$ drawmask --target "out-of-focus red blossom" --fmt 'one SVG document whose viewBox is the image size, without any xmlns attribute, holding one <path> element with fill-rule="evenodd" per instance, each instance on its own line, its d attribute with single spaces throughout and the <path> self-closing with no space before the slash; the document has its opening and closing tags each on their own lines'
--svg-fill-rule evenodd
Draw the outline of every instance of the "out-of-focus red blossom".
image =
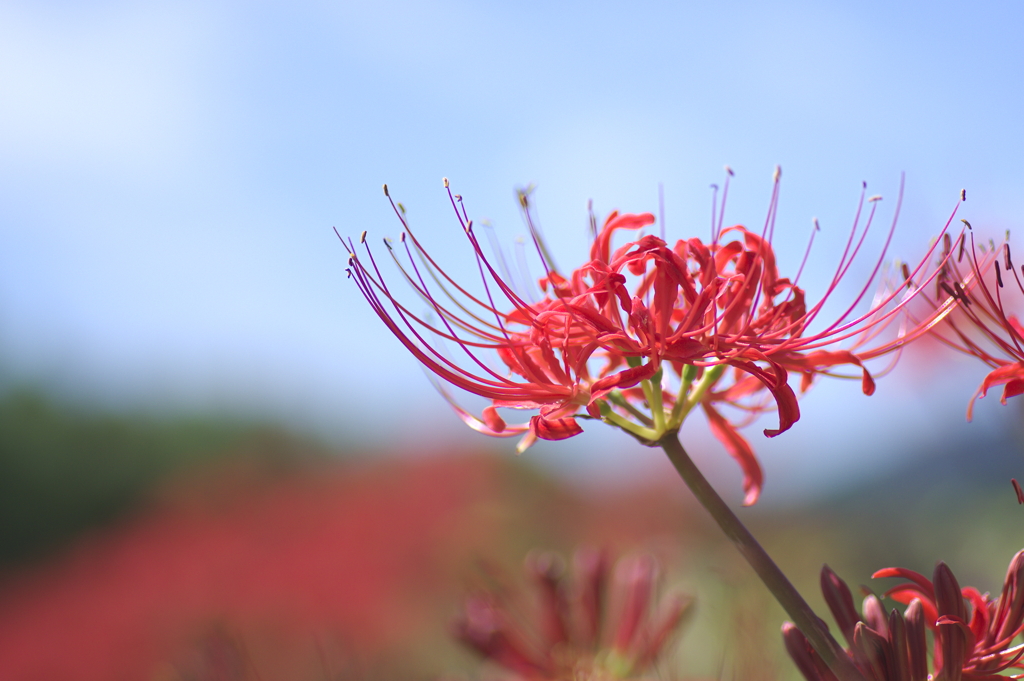
<svg viewBox="0 0 1024 681">
<path fill-rule="evenodd" d="M 849 646 L 848 653 L 868 681 L 925 681 L 930 678 L 948 681 L 992 681 L 1008 678 L 1001 673 L 1013 668 L 1022 669 L 1023 645 L 1012 645 L 1024 628 L 1024 551 L 1016 553 L 1009 566 L 1001 593 L 996 600 L 972 587 L 961 588 L 951 570 L 943 562 L 937 563 L 932 580 L 914 571 L 901 568 L 887 568 L 874 573 L 873 578 L 900 577 L 908 581 L 888 590 L 885 595 L 908 606 L 903 614 L 896 609 L 888 612 L 877 597 L 870 595 L 865 599 L 861 613 L 856 612 L 848 586 L 826 566 L 822 570 L 822 588 L 827 603 Z M 801 632 L 788 622 L 782 629 L 786 647 L 807 681 L 832 681 L 836 678 L 811 648 Z M 934 673 L 929 674 L 926 629 L 931 631 Z"/>
<path fill-rule="evenodd" d="M 471 596 L 453 627 L 456 638 L 509 673 L 509 681 L 609 681 L 613 679 L 638 679 L 653 671 L 689 609 L 690 599 L 675 593 L 656 599 L 658 565 L 651 556 L 641 555 L 620 560 L 610 581 L 607 554 L 584 548 L 575 554 L 570 575 L 560 557 L 550 553 L 533 553 L 526 561 L 526 571 L 538 594 L 534 603 L 525 603 L 502 590 Z"/>
<path fill-rule="evenodd" d="M 968 421 L 972 418 L 974 401 L 986 395 L 989 389 L 1002 386 L 1001 404 L 1005 404 L 1007 399 L 1024 393 L 1024 329 L 1017 315 L 1007 309 L 1007 304 L 1020 306 L 1024 300 L 1023 269 L 1014 269 L 1010 246 L 1005 240 L 998 248 L 993 241 L 988 246 L 976 244 L 971 232 L 969 246 L 961 239 L 955 258 L 951 256 L 953 245 L 946 239 L 936 278 L 936 298 L 931 301 L 936 308 L 942 299 L 953 298 L 961 303 L 954 314 L 949 315 L 931 331 L 933 336 L 948 346 L 977 357 L 992 369 L 972 397 L 967 410 Z M 922 297 L 931 298 L 926 292 Z"/>
<path fill-rule="evenodd" d="M 796 393 L 788 382 L 791 373 L 799 374 L 801 392 L 819 375 L 836 376 L 838 367 L 855 368 L 866 394 L 874 392 L 874 379 L 863 363 L 901 348 L 950 311 L 951 304 L 938 306 L 915 326 L 882 336 L 917 290 L 903 280 L 886 282 L 865 311 L 856 311 L 880 274 L 895 220 L 871 276 L 838 318 L 814 332 L 808 330 L 860 251 L 873 220 L 879 197 L 861 198 L 845 250 L 821 299 L 810 305 L 798 283 L 803 264 L 793 279 L 780 275 L 772 245 L 779 185 L 777 173 L 764 229 L 757 233 L 738 225 L 722 228 L 727 181 L 717 222 L 713 215 L 710 241 L 692 238 L 671 243 L 647 233 L 615 249 L 611 244 L 617 232 L 637 232 L 655 223 L 653 214 L 610 214 L 599 229 L 591 213 L 594 236 L 588 262 L 565 277 L 556 270 L 535 226 L 526 192 L 519 197 L 544 273 L 539 300 L 519 289 L 500 252 L 494 263 L 486 257 L 460 197 L 448 192 L 482 280 L 482 293 L 472 293 L 447 275 L 425 250 L 408 225 L 401 204 L 392 203 L 404 229 L 399 246 L 407 258 L 399 258 L 394 246 L 384 240 L 395 262 L 430 314 L 428 320 L 397 299 L 367 245 L 365 262 L 351 239 L 348 272 L 381 320 L 425 367 L 448 383 L 490 401 L 479 418 L 452 403 L 465 422 L 478 431 L 499 437 L 523 435 L 520 452 L 538 439 L 560 440 L 582 432 L 577 418 L 603 419 L 650 445 L 675 432 L 695 406 L 705 411 L 711 431 L 743 469 L 746 505 L 756 502 L 764 477 L 752 448 L 737 429 L 765 411 L 778 410 L 779 427 L 763 431 L 769 438 L 787 430 L 800 418 Z M 537 410 L 528 423 L 506 424 L 498 408 Z M 907 276 L 930 282 L 937 274 L 923 275 L 936 245 Z M 501 365 L 493 367 L 483 351 L 494 351 Z M 738 409 L 738 416 L 723 414 L 722 406 Z M 440 349 L 450 343 L 454 357 Z"/>
</svg>

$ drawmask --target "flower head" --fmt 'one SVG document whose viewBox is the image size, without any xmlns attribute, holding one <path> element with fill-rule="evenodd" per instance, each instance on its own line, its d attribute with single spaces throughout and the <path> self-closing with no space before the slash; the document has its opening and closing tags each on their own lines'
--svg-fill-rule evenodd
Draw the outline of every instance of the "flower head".
<svg viewBox="0 0 1024 681">
<path fill-rule="evenodd" d="M 932 580 L 914 571 L 901 568 L 886 568 L 875 573 L 872 577 L 900 577 L 907 581 L 888 590 L 885 595 L 908 606 L 902 614 L 897 608 L 888 612 L 876 596 L 870 595 L 865 599 L 861 613 L 856 612 L 848 586 L 825 565 L 820 579 L 825 599 L 849 646 L 848 653 L 868 681 L 925 681 L 930 678 L 946 681 L 991 681 L 1006 678 L 999 673 L 1011 668 L 1023 668 L 1024 645 L 1013 646 L 1013 642 L 1024 630 L 1024 550 L 1015 555 L 1009 566 L 1001 594 L 996 600 L 972 587 L 961 588 L 951 570 L 943 563 L 937 563 Z M 782 629 L 787 649 L 807 681 L 831 681 L 835 678 L 796 628 L 788 623 Z M 934 673 L 929 675 L 926 631 L 931 631 Z"/>
<path fill-rule="evenodd" d="M 810 329 L 860 251 L 874 219 L 878 197 L 861 198 L 846 247 L 822 298 L 811 305 L 797 282 L 811 250 L 793 279 L 780 275 L 772 245 L 779 186 L 777 170 L 767 218 L 760 233 L 738 225 L 722 228 L 728 180 L 707 243 L 696 237 L 669 243 L 662 237 L 642 232 L 656 222 L 653 214 L 610 214 L 599 229 L 591 212 L 593 238 L 588 261 L 566 277 L 556 269 L 535 225 L 527 191 L 519 197 L 543 271 L 539 296 L 533 297 L 515 285 L 503 255 L 488 259 L 459 197 L 447 190 L 480 274 L 482 290 L 474 293 L 446 274 L 413 234 L 400 204 L 392 203 L 404 229 L 398 247 L 386 242 L 405 279 L 427 306 L 429 317 L 415 313 L 391 292 L 368 245 L 365 263 L 350 239 L 349 273 L 383 322 L 428 370 L 445 382 L 490 401 L 478 418 L 451 401 L 464 421 L 477 430 L 495 436 L 523 435 L 520 452 L 539 438 L 556 441 L 582 432 L 578 419 L 601 419 L 652 445 L 675 431 L 698 405 L 706 415 L 712 432 L 744 469 L 745 504 L 755 503 L 764 477 L 751 447 L 737 428 L 765 411 L 778 410 L 779 426 L 764 431 L 769 438 L 787 430 L 800 418 L 796 393 L 788 381 L 791 373 L 801 376 L 801 392 L 819 375 L 837 376 L 839 367 L 855 368 L 866 394 L 874 392 L 874 380 L 863 362 L 898 349 L 949 310 L 936 310 L 920 326 L 881 337 L 918 290 L 902 280 L 882 289 L 865 311 L 856 312 L 882 271 L 885 249 L 874 264 L 872 276 L 838 318 L 815 332 Z M 528 423 L 507 424 L 497 409 L 536 410 Z M 612 241 L 623 232 L 633 239 L 616 248 Z M 454 346 L 454 358 L 440 348 L 446 343 Z M 906 276 L 922 277 L 923 263 Z M 895 226 L 895 218 L 885 243 L 887 247 Z"/>
<path fill-rule="evenodd" d="M 673 593 L 656 599 L 658 565 L 651 556 L 642 555 L 620 560 L 612 576 L 605 553 L 584 548 L 575 554 L 570 572 L 556 553 L 533 553 L 526 561 L 526 572 L 538 595 L 533 603 L 510 597 L 503 589 L 478 594 L 467 601 L 463 612 L 454 625 L 454 633 L 460 641 L 490 661 L 512 673 L 515 681 L 536 681 L 571 679 L 582 681 L 605 681 L 640 678 L 654 669 L 689 608 L 690 599 Z"/>
<path fill-rule="evenodd" d="M 1024 329 L 1017 315 L 1008 310 L 1006 306 L 1024 302 L 1024 269 L 1014 269 L 1009 242 L 1005 241 L 999 246 L 990 241 L 988 246 L 975 243 L 973 230 L 967 239 L 961 238 L 956 248 L 957 257 L 951 257 L 954 246 L 947 238 L 937 272 L 935 298 L 926 293 L 922 297 L 928 299 L 933 308 L 958 303 L 954 312 L 946 316 L 942 324 L 932 327 L 932 335 L 946 345 L 981 359 L 991 369 L 971 399 L 967 412 L 968 421 L 972 418 L 975 400 L 986 396 L 989 389 L 1002 386 L 1001 402 L 1005 404 L 1007 399 L 1024 393 Z"/>
</svg>

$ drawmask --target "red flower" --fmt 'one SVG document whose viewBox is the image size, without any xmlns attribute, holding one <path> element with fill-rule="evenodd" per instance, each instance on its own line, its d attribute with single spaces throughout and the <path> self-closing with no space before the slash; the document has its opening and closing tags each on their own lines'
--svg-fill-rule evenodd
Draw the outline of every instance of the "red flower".
<svg viewBox="0 0 1024 681">
<path fill-rule="evenodd" d="M 653 557 L 641 556 L 621 560 L 609 585 L 607 555 L 593 550 L 578 550 L 569 575 L 560 556 L 538 552 L 527 558 L 526 571 L 540 599 L 533 601 L 515 598 L 502 589 L 470 597 L 454 626 L 455 637 L 487 659 L 515 674 L 509 681 L 541 681 L 551 679 L 633 679 L 653 669 L 687 612 L 691 600 L 675 594 L 655 599 L 658 567 Z"/>
<path fill-rule="evenodd" d="M 932 328 L 932 335 L 948 346 L 977 357 L 992 368 L 970 401 L 967 412 L 968 421 L 972 418 L 974 401 L 986 395 L 989 389 L 1003 385 L 1001 403 L 1005 405 L 1007 399 L 1024 393 L 1024 328 L 1016 315 L 1006 310 L 1007 298 L 1015 298 L 1018 305 L 1024 292 L 1021 276 L 1024 271 L 1014 269 L 1009 244 L 1004 242 L 999 249 L 991 241 L 988 248 L 976 245 L 971 232 L 969 249 L 961 239 L 956 258 L 951 257 L 952 246 L 948 238 L 944 246 L 944 257 L 938 270 L 936 296 L 929 299 L 933 308 L 958 302 L 956 313 L 947 316 L 942 324 Z M 1011 283 L 1009 297 L 1004 284 L 1007 280 Z M 966 255 L 966 267 L 960 267 Z"/>
<path fill-rule="evenodd" d="M 594 236 L 589 261 L 566 278 L 557 271 L 535 227 L 526 192 L 519 196 L 545 275 L 540 281 L 541 299 L 532 300 L 514 286 L 502 256 L 496 267 L 485 255 L 459 197 L 448 193 L 472 250 L 482 282 L 482 292 L 472 293 L 449 277 L 427 253 L 408 226 L 401 205 L 392 204 L 405 229 L 400 242 L 409 262 L 394 261 L 436 321 L 415 314 L 392 294 L 368 246 L 365 265 L 350 240 L 349 272 L 380 318 L 422 364 L 442 380 L 491 401 L 479 418 L 456 406 L 459 415 L 473 428 L 494 436 L 524 435 L 520 452 L 538 438 L 556 441 L 582 432 L 577 418 L 601 418 L 650 445 L 676 430 L 698 404 L 708 417 L 711 430 L 743 468 L 746 505 L 756 502 L 764 478 L 759 463 L 738 427 L 767 410 L 778 409 L 779 427 L 763 431 L 769 438 L 787 430 L 800 418 L 796 393 L 789 384 L 789 373 L 798 373 L 804 391 L 817 375 L 834 375 L 838 366 L 856 368 L 866 395 L 874 391 L 874 381 L 863 362 L 900 348 L 949 311 L 938 308 L 915 328 L 879 338 L 918 289 L 903 290 L 904 280 L 884 289 L 864 313 L 854 313 L 881 271 L 885 248 L 875 264 L 871 278 L 839 318 L 813 334 L 808 330 L 858 254 L 874 218 L 877 197 L 872 197 L 861 229 L 864 194 L 845 250 L 823 298 L 809 306 L 797 280 L 780 276 L 771 244 L 778 197 L 777 171 L 768 217 L 760 234 L 738 225 L 723 229 L 720 216 L 707 243 L 695 237 L 671 244 L 648 233 L 613 250 L 612 239 L 620 231 L 636 232 L 655 223 L 653 214 L 610 214 L 599 231 L 591 213 Z M 528 423 L 509 426 L 498 413 L 499 408 L 538 410 Z M 435 347 L 439 341 L 456 345 L 454 359 Z M 484 351 L 494 351 L 503 368 L 485 362 Z M 740 409 L 741 419 L 726 417 L 722 405 Z M 922 276 L 923 263 L 906 276 Z"/>
<path fill-rule="evenodd" d="M 1024 550 L 1016 554 L 1009 565 L 1001 594 L 995 600 L 972 587 L 960 588 L 954 575 L 944 563 L 938 563 L 931 583 L 923 575 L 907 569 L 889 568 L 876 572 L 873 577 L 902 577 L 909 582 L 889 589 L 887 595 L 904 604 L 919 599 L 923 606 L 929 626 L 936 634 L 935 659 L 944 666 L 959 665 L 965 679 L 988 679 L 1011 667 L 1024 668 L 1020 661 L 1024 647 L 1011 645 L 1024 630 Z"/>
<path fill-rule="evenodd" d="M 865 599 L 861 615 L 855 609 L 849 587 L 826 566 L 822 570 L 822 587 L 826 601 L 849 645 L 848 654 L 869 681 L 924 681 L 929 678 L 940 678 L 947 681 L 994 681 L 1007 678 L 999 673 L 1011 668 L 1024 668 L 1020 661 L 1024 647 L 1012 643 L 1024 630 L 1024 551 L 1020 551 L 1011 561 L 1000 597 L 994 599 L 972 587 L 961 588 L 951 570 L 943 563 L 938 563 L 931 581 L 915 571 L 899 568 L 886 568 L 875 573 L 873 577 L 901 577 L 909 581 L 887 590 L 886 595 L 908 606 L 904 613 L 894 610 L 887 612 L 877 597 L 870 595 Z M 810 681 L 831 681 L 835 678 L 796 628 L 788 622 L 782 629 L 787 649 L 803 675 Z M 932 631 L 934 675 L 929 676 L 926 629 Z"/>
</svg>

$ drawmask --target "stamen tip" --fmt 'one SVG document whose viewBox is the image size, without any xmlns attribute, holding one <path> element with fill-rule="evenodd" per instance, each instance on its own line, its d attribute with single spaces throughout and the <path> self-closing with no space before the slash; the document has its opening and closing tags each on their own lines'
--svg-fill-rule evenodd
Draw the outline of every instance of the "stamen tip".
<svg viewBox="0 0 1024 681">
<path fill-rule="evenodd" d="M 723 167 L 729 176 L 734 176 L 734 173 L 730 166 L 727 165 Z"/>
<path fill-rule="evenodd" d="M 449 188 L 449 181 L 447 177 L 443 177 L 443 184 L 445 189 Z"/>
<path fill-rule="evenodd" d="M 867 200 L 870 202 L 876 202 L 882 200 L 883 197 L 880 195 L 874 195 Z"/>
<path fill-rule="evenodd" d="M 959 299 L 964 305 L 968 306 L 971 304 L 971 300 L 967 297 L 965 291 L 960 282 L 954 282 L 954 288 L 957 294 L 955 297 Z M 999 278 L 997 274 L 997 279 Z"/>
<path fill-rule="evenodd" d="M 965 202 L 966 198 L 966 191 L 965 189 L 961 189 L 960 196 L 960 200 Z"/>
<path fill-rule="evenodd" d="M 966 226 L 968 230 L 972 230 L 972 227 L 970 223 L 965 219 L 961 219 L 961 222 Z"/>
<path fill-rule="evenodd" d="M 383 191 L 385 196 L 387 197 L 391 196 L 389 194 L 388 186 L 385 182 L 383 185 Z"/>
<path fill-rule="evenodd" d="M 815 231 L 820 231 L 821 228 L 819 223 L 818 218 L 814 217 L 812 220 L 814 227 Z"/>
<path fill-rule="evenodd" d="M 367 235 L 367 231 L 363 230 L 360 237 L 360 242 L 361 244 L 365 243 Z"/>
<path fill-rule="evenodd" d="M 406 242 L 407 234 L 404 230 L 401 234 L 400 238 L 400 242 L 404 244 Z"/>
<path fill-rule="evenodd" d="M 780 179 L 781 175 L 781 167 L 780 165 L 776 165 L 773 174 L 773 181 L 777 181 L 776 182 Z"/>
<path fill-rule="evenodd" d="M 862 189 L 866 189 L 867 183 L 866 181 L 862 181 Z"/>
</svg>

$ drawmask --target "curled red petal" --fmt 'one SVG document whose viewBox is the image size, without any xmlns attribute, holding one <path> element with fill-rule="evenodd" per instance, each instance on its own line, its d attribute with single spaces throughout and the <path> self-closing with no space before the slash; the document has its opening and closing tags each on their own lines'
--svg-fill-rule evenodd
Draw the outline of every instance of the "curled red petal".
<svg viewBox="0 0 1024 681">
<path fill-rule="evenodd" d="M 510 426 L 493 411 L 495 406 L 503 406 L 497 405 L 485 407 L 482 419 L 471 414 L 457 404 L 453 398 L 439 382 L 436 387 L 462 421 L 472 429 L 483 434 L 496 437 L 512 437 L 529 432 L 529 426 L 525 424 L 515 424 Z M 488 410 L 492 410 L 493 414 L 499 421 L 488 421 Z M 500 429 L 495 428 L 500 425 Z"/>
<path fill-rule="evenodd" d="M 632 387 L 644 380 L 650 379 L 657 371 L 659 367 L 657 362 L 649 361 L 648 363 L 621 371 L 596 381 L 591 388 L 591 395 L 595 400 L 611 390 Z"/>
<path fill-rule="evenodd" d="M 878 578 L 897 577 L 906 579 L 913 583 L 921 594 L 930 601 L 935 601 L 935 591 L 932 582 L 922 574 L 911 569 L 890 567 L 881 569 L 872 574 L 872 578 Z M 910 585 L 898 585 L 885 594 L 889 595 L 897 589 L 906 589 Z"/>
<path fill-rule="evenodd" d="M 912 570 L 903 568 L 885 568 L 875 572 L 871 577 L 875 578 L 898 577 L 909 580 L 910 583 L 899 584 L 886 591 L 885 595 L 898 602 L 910 604 L 917 600 L 924 614 L 924 619 L 927 626 L 933 628 L 935 622 L 939 615 L 936 603 L 936 596 L 935 589 L 931 581 L 922 574 Z"/>
<path fill-rule="evenodd" d="M 549 419 L 540 415 L 536 415 L 531 418 L 530 425 L 530 429 L 538 438 L 546 440 L 562 440 L 576 435 L 582 432 L 583 430 L 573 417 L 566 417 L 553 419 Z"/>
<path fill-rule="evenodd" d="M 805 372 L 804 378 L 808 383 L 814 373 L 834 366 L 848 364 L 859 367 L 862 371 L 862 390 L 865 395 L 872 395 L 875 391 L 875 384 L 874 380 L 857 355 L 851 351 L 845 350 L 827 351 L 822 350 L 811 352 L 791 362 Z"/>
<path fill-rule="evenodd" d="M 702 402 L 702 406 L 707 417 L 711 432 L 725 447 L 727 451 L 740 465 L 744 475 L 743 486 L 745 494 L 743 505 L 748 506 L 753 505 L 757 501 L 763 485 L 763 472 L 750 445 L 732 424 L 707 402 Z"/>
<path fill-rule="evenodd" d="M 615 230 L 622 229 L 638 229 L 654 222 L 655 218 L 652 213 L 634 214 L 619 214 L 614 210 L 608 217 L 591 249 L 591 259 L 608 262 L 610 258 L 610 241 Z"/>
<path fill-rule="evenodd" d="M 971 616 L 969 624 L 971 633 L 973 640 L 978 640 L 983 639 L 989 628 L 991 616 L 986 597 L 973 587 L 964 587 L 962 591 L 963 595 L 971 604 Z"/>
<path fill-rule="evenodd" d="M 885 592 L 886 596 L 900 603 L 909 603 L 918 602 L 924 618 L 925 624 L 930 628 L 934 628 L 934 624 L 939 616 L 934 601 L 923 598 L 922 592 L 912 585 L 904 585 L 899 587 L 895 587 Z"/>
<path fill-rule="evenodd" d="M 1003 393 L 1001 397 L 1001 403 L 1005 405 L 1007 397 L 1014 397 L 1024 393 L 1024 378 L 1016 378 L 1009 381 L 1005 384 Z"/>
<path fill-rule="evenodd" d="M 482 421 L 495 433 L 502 433 L 506 428 L 506 423 L 497 412 L 495 406 L 488 406 L 483 409 L 482 414 Z"/>
<path fill-rule="evenodd" d="M 1016 363 L 1003 365 L 992 371 L 986 376 L 978 392 L 978 397 L 982 398 L 986 396 L 988 390 L 993 386 L 1004 385 L 1004 392 L 1001 400 L 1004 405 L 1007 397 L 1017 396 L 1024 391 L 1024 361 Z"/>
<path fill-rule="evenodd" d="M 777 403 L 780 422 L 778 429 L 765 429 L 764 434 L 768 437 L 774 437 L 789 429 L 800 418 L 800 411 L 796 395 L 787 382 L 788 375 L 784 367 L 773 362 L 769 370 L 763 369 L 752 362 L 742 361 L 732 361 L 730 364 L 754 376 L 771 392 Z"/>
</svg>

